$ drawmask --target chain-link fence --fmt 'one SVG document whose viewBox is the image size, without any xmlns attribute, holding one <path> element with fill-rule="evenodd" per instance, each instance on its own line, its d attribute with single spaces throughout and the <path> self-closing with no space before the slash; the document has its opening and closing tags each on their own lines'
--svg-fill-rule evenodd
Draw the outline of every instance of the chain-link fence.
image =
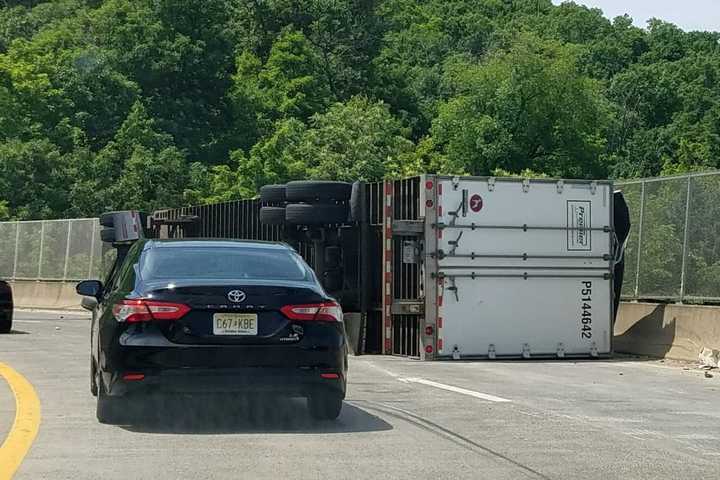
<svg viewBox="0 0 720 480">
<path fill-rule="evenodd" d="M 75 281 L 100 278 L 103 271 L 103 249 L 99 234 L 100 229 L 97 219 L 69 219 L 59 220 L 8 222 L 0 222 L 0 279 L 19 280 Z"/>
<path fill-rule="evenodd" d="M 623 288 L 623 298 L 678 301 L 692 303 L 720 303 L 720 172 L 673 177 L 618 182 L 618 187 L 622 190 L 629 205 L 632 225 L 626 248 L 625 277 Z"/>
</svg>

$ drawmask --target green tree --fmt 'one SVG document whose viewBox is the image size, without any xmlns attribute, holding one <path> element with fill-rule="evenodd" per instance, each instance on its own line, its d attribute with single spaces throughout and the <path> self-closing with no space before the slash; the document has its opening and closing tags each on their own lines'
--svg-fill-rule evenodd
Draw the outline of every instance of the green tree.
<svg viewBox="0 0 720 480">
<path fill-rule="evenodd" d="M 440 170 L 457 173 L 488 174 L 497 167 L 516 172 L 528 168 L 555 176 L 585 177 L 605 175 L 605 167 L 600 158 L 605 149 L 604 132 L 609 120 L 609 109 L 596 82 L 578 73 L 576 51 L 554 42 L 542 41 L 533 35 L 523 35 L 508 50 L 497 52 L 484 63 L 465 58 L 458 58 L 446 65 L 445 79 L 453 95 L 440 108 L 432 128 L 434 141 L 445 155 L 447 162 Z"/>
</svg>

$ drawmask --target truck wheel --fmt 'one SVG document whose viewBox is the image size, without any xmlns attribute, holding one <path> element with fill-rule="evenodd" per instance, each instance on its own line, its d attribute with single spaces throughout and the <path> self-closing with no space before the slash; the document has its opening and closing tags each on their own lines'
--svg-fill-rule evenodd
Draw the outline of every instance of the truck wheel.
<svg viewBox="0 0 720 480">
<path fill-rule="evenodd" d="M 115 242 L 116 235 L 115 234 L 115 229 L 113 228 L 105 228 L 101 230 L 100 234 L 102 242 L 108 243 L 112 243 Z"/>
<path fill-rule="evenodd" d="M 0 312 L 0 334 L 6 334 L 11 332 L 12 328 L 12 314 L 8 312 Z"/>
<path fill-rule="evenodd" d="M 106 227 L 114 227 L 114 216 L 116 212 L 108 212 L 101 215 L 100 214 L 99 221 L 100 225 Z"/>
<path fill-rule="evenodd" d="M 260 199 L 263 204 L 283 204 L 286 200 L 286 189 L 285 185 L 273 184 L 271 185 L 266 185 L 260 188 Z"/>
<path fill-rule="evenodd" d="M 342 409 L 342 398 L 340 395 L 332 393 L 318 393 L 308 397 L 307 402 L 309 411 L 312 417 L 317 420 L 335 420 L 339 415 Z"/>
<path fill-rule="evenodd" d="M 295 202 L 321 202 L 334 201 L 343 202 L 347 201 L 350 197 L 352 185 L 346 182 L 326 181 L 293 181 L 286 184 L 286 197 L 288 201 Z"/>
<path fill-rule="evenodd" d="M 285 219 L 289 224 L 298 225 L 324 225 L 344 223 L 347 221 L 347 205 L 323 204 L 288 204 L 285 210 Z"/>
<path fill-rule="evenodd" d="M 285 223 L 286 209 L 281 207 L 261 207 L 260 212 L 259 218 L 261 223 L 269 225 L 281 225 Z"/>
</svg>

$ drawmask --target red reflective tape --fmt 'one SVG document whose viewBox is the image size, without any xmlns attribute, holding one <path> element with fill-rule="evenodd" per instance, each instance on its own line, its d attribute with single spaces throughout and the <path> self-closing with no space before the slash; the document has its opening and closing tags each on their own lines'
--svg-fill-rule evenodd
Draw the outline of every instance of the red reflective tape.
<svg viewBox="0 0 720 480">
<path fill-rule="evenodd" d="M 444 296 L 440 295 L 438 297 L 438 306 L 442 306 L 443 304 L 443 297 Z"/>
<path fill-rule="evenodd" d="M 392 207 L 390 206 L 386 206 L 386 216 L 389 218 L 393 217 L 392 216 Z"/>
<path fill-rule="evenodd" d="M 442 317 L 438 317 L 437 321 L 437 325 L 438 329 L 442 328 L 443 324 L 443 319 Z"/>
<path fill-rule="evenodd" d="M 392 272 L 386 272 L 385 275 L 385 280 L 388 284 L 389 283 L 392 281 Z"/>
<path fill-rule="evenodd" d="M 386 239 L 392 237 L 392 231 L 391 227 L 387 227 L 385 231 L 385 233 Z M 389 249 L 385 251 L 387 251 L 391 252 L 392 250 Z"/>
<path fill-rule="evenodd" d="M 385 194 L 389 196 L 390 195 L 392 195 L 393 191 L 393 186 L 392 182 L 386 182 L 385 185 Z"/>
<path fill-rule="evenodd" d="M 443 230 L 439 228 L 438 229 L 438 238 L 441 239 L 442 239 L 443 234 Z"/>
<path fill-rule="evenodd" d="M 391 341 L 390 339 L 386 339 L 385 342 L 385 350 L 386 352 L 390 352 L 391 350 Z"/>
<path fill-rule="evenodd" d="M 438 183 L 438 195 L 442 195 L 443 191 L 443 187 L 442 183 Z"/>
<path fill-rule="evenodd" d="M 438 208 L 438 216 L 442 216 L 442 205 L 439 205 Z"/>
<path fill-rule="evenodd" d="M 320 376 L 325 379 L 339 379 L 339 375 L 336 373 L 321 373 Z"/>
<path fill-rule="evenodd" d="M 438 349 L 439 351 L 443 349 L 443 341 L 440 337 L 440 339 L 438 339 Z"/>
</svg>

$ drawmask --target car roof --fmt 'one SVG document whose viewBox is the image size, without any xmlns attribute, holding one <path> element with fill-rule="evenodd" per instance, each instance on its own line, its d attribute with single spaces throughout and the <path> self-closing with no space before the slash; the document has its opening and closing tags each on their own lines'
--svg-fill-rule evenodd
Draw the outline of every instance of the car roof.
<svg viewBox="0 0 720 480">
<path fill-rule="evenodd" d="M 250 248 L 279 250 L 293 250 L 290 246 L 284 243 L 276 242 L 253 240 L 220 239 L 204 238 L 193 238 L 191 239 L 151 239 L 146 242 L 143 249 L 156 248 L 176 248 L 199 247 L 236 248 Z"/>
</svg>

